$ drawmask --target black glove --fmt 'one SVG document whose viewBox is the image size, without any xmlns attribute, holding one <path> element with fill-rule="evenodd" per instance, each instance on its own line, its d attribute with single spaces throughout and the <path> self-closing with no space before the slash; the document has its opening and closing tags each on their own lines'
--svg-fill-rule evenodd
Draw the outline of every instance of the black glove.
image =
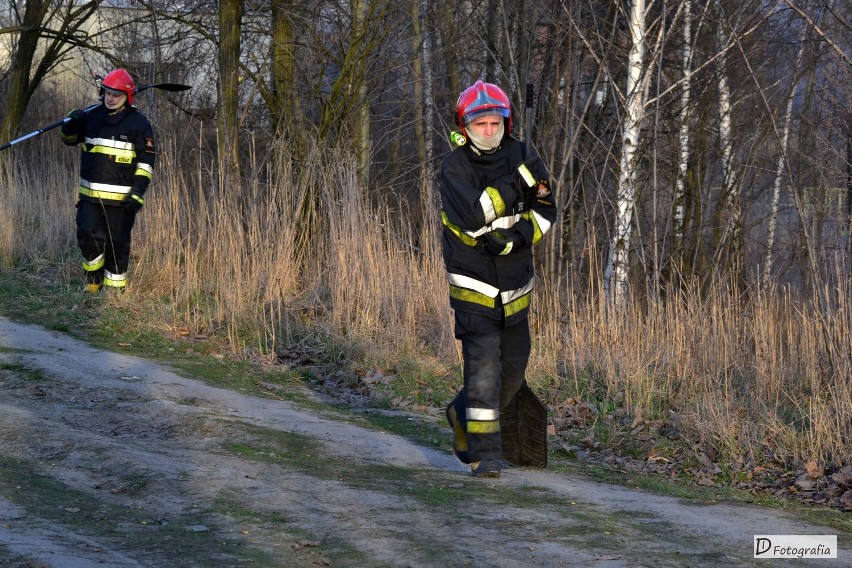
<svg viewBox="0 0 852 568">
<path fill-rule="evenodd" d="M 481 242 L 486 251 L 490 254 L 495 255 L 505 255 L 526 245 L 526 239 L 520 234 L 515 231 L 508 232 L 492 231 L 483 236 Z"/>
<path fill-rule="evenodd" d="M 144 204 L 144 199 L 142 195 L 135 190 L 131 190 L 130 192 L 126 194 L 122 203 L 123 207 L 127 210 L 131 212 L 137 212 L 141 209 Z"/>
<path fill-rule="evenodd" d="M 66 116 L 70 119 L 68 124 L 75 123 L 80 123 L 84 120 L 85 114 L 84 110 L 78 109 L 72 109 Z"/>
<path fill-rule="evenodd" d="M 525 161 L 518 166 L 519 187 L 522 194 L 520 201 L 524 206 L 519 208 L 524 212 L 530 209 L 538 195 L 543 192 L 546 195 L 551 194 L 548 187 L 549 183 L 544 172 L 546 172 L 540 158 L 535 157 Z"/>
</svg>

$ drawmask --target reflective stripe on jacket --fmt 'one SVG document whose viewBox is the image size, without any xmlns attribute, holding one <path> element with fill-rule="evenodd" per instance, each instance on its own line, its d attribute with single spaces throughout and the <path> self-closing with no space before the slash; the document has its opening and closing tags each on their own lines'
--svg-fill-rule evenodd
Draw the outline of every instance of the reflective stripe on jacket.
<svg viewBox="0 0 852 568">
<path fill-rule="evenodd" d="M 442 204 L 443 244 L 444 261 L 448 274 L 451 307 L 457 310 L 479 313 L 494 319 L 505 318 L 507 326 L 525 316 L 529 307 L 533 283 L 533 263 L 532 246 L 539 242 L 552 226 L 556 215 L 554 200 L 549 192 L 533 200 L 530 206 L 518 209 L 519 190 L 517 168 L 523 160 L 524 148 L 522 143 L 510 137 L 505 137 L 500 148 L 491 154 L 478 154 L 468 145 L 456 149 L 443 160 L 439 182 Z M 496 256 L 489 253 L 482 246 L 482 236 L 493 230 L 520 233 L 525 239 L 528 246 L 513 248 L 510 254 Z M 538 160 L 538 171 L 534 172 L 536 179 L 550 179 Z"/>
<path fill-rule="evenodd" d="M 79 191 L 81 199 L 92 201 L 120 203 L 131 190 L 143 196 L 153 176 L 155 159 L 155 151 L 152 128 L 146 117 L 134 107 L 127 107 L 117 114 L 110 114 L 103 104 L 85 114 L 83 121 L 62 124 L 62 141 L 67 145 L 80 145 L 82 153 L 80 168 L 80 180 Z"/>
</svg>

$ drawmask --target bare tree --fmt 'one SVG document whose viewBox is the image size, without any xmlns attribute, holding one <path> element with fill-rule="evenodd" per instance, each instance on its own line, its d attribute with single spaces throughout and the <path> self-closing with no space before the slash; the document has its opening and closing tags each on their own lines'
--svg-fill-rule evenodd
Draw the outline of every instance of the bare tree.
<svg viewBox="0 0 852 568">
<path fill-rule="evenodd" d="M 793 113 L 793 104 L 806 45 L 804 32 L 801 38 L 795 65 L 790 76 L 790 86 L 789 93 L 786 98 L 785 110 L 782 118 L 781 131 L 779 135 L 779 148 L 769 214 L 767 233 L 767 247 L 764 259 L 764 264 L 762 276 L 762 284 L 764 288 L 768 288 L 772 272 L 773 258 L 773 248 L 775 240 L 776 226 L 782 185 L 785 178 L 789 178 L 788 154 L 789 138 Z"/>
<path fill-rule="evenodd" d="M 645 61 L 646 43 L 646 4 L 644 0 L 632 0 L 628 20 L 630 43 L 624 101 L 624 117 L 622 121 L 622 134 L 621 155 L 616 189 L 615 220 L 609 246 L 609 254 L 604 276 L 606 293 L 611 303 L 618 307 L 624 306 L 627 300 L 630 238 L 639 175 L 637 163 L 648 79 L 650 75 L 649 63 Z"/>
<path fill-rule="evenodd" d="M 682 28 L 683 38 L 680 61 L 682 77 L 680 87 L 680 103 L 677 116 L 678 128 L 678 141 L 679 153 L 673 201 L 672 253 L 673 261 L 678 271 L 683 268 L 683 243 L 685 219 L 685 199 L 687 178 L 691 148 L 691 103 L 693 54 L 692 35 L 692 0 L 683 0 L 683 24 Z"/>
<path fill-rule="evenodd" d="M 241 32 L 244 10 L 244 0 L 221 0 L 219 4 L 218 25 L 219 32 L 218 51 L 218 69 L 219 69 L 217 110 L 218 124 L 217 133 L 218 151 L 223 187 L 233 189 L 239 187 L 241 166 L 239 150 L 240 146 L 239 111 Z"/>
<path fill-rule="evenodd" d="M 86 46 L 89 38 L 80 30 L 103 1 L 57 3 L 46 0 L 29 0 L 25 2 L 12 0 L 9 8 L 16 21 L 16 25 L 0 31 L 15 35 L 18 39 L 12 43 L 8 87 L 5 94 L 6 112 L 0 120 L 0 140 L 7 140 L 17 133 L 32 96 L 43 80 L 68 53 L 77 46 Z"/>
<path fill-rule="evenodd" d="M 272 27 L 271 50 L 271 79 L 272 91 L 270 112 L 276 133 L 280 134 L 285 122 L 294 119 L 295 109 L 295 90 L 293 86 L 296 75 L 296 46 L 293 22 L 293 0 L 271 0 L 271 15 Z"/>
</svg>

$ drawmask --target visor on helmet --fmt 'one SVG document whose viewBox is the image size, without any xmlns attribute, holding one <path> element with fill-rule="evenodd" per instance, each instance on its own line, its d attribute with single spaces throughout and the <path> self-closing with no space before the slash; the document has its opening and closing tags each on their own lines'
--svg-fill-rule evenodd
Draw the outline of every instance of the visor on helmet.
<svg viewBox="0 0 852 568">
<path fill-rule="evenodd" d="M 497 107 L 493 107 L 491 108 L 485 108 L 477 109 L 468 113 L 463 116 L 463 121 L 464 125 L 468 125 L 472 121 L 483 116 L 494 115 L 501 116 L 508 119 L 511 113 L 509 109 Z"/>
</svg>

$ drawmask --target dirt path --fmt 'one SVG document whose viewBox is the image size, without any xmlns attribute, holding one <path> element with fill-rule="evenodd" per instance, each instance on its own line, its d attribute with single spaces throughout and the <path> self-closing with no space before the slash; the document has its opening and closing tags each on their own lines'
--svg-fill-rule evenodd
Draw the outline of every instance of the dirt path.
<svg viewBox="0 0 852 568">
<path fill-rule="evenodd" d="M 509 469 L 500 480 L 473 480 L 453 457 L 359 425 L 357 417 L 305 410 L 287 401 L 257 398 L 182 377 L 150 361 L 94 349 L 65 335 L 0 319 L 0 566 L 52 568 L 198 566 L 607 566 L 736 566 L 758 564 L 752 557 L 753 534 L 837 534 L 838 530 L 808 525 L 784 513 L 764 508 L 689 502 L 642 493 L 545 470 Z M 830 565 L 852 565 L 850 534 L 840 534 L 840 559 Z"/>
</svg>

